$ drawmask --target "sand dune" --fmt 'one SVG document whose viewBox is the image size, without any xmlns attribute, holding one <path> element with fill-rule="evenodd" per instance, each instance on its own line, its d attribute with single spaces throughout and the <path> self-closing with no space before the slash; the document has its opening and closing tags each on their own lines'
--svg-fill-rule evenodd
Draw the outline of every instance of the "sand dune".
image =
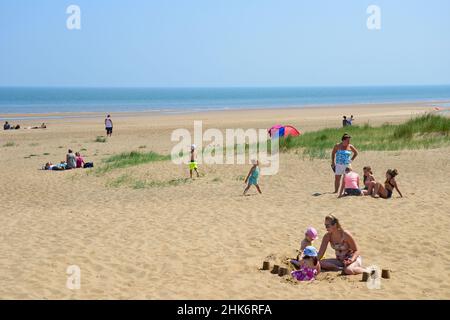
<svg viewBox="0 0 450 320">
<path fill-rule="evenodd" d="M 170 132 L 181 127 L 192 129 L 193 120 L 204 120 L 204 128 L 266 128 L 276 123 L 289 123 L 304 131 L 339 125 L 341 114 L 354 114 L 358 122 L 376 124 L 402 121 L 432 108 L 421 104 L 404 104 L 298 109 L 214 112 L 183 115 L 113 115 L 115 123 L 114 136 L 105 143 L 94 142 L 96 136 L 104 135 L 101 118 L 86 118 L 49 120 L 47 130 L 19 130 L 0 133 L 0 204 L 2 219 L 0 227 L 0 298 L 5 299 L 387 299 L 450 299 L 450 244 L 447 237 L 450 224 L 448 212 L 450 188 L 450 148 L 393 152 L 363 152 L 352 165 L 360 174 L 364 165 L 371 164 L 377 178 L 382 179 L 386 168 L 397 168 L 400 173 L 398 180 L 405 197 L 388 200 L 357 197 L 341 199 L 330 193 L 333 179 L 328 160 L 311 160 L 294 153 L 282 154 L 279 174 L 261 178 L 262 196 L 252 190 L 247 198 L 241 196 L 244 186 L 239 177 L 247 173 L 249 165 L 200 165 L 201 178 L 171 186 L 158 186 L 136 189 L 124 184 L 117 186 L 110 184 L 120 177 L 164 182 L 189 176 L 185 166 L 177 166 L 168 161 L 115 170 L 103 175 L 88 174 L 86 170 L 47 172 L 38 169 L 47 161 L 63 161 L 67 147 L 81 151 L 98 166 L 106 156 L 124 151 L 145 150 L 167 153 L 171 150 Z M 323 219 L 330 211 L 339 217 L 345 228 L 352 232 L 362 251 L 364 265 L 375 265 L 392 270 L 392 279 L 382 281 L 380 290 L 369 290 L 358 276 L 341 276 L 336 273 L 323 273 L 314 283 L 300 283 L 259 270 L 267 255 L 279 262 L 294 256 L 307 226 L 316 226 L 321 238 L 324 234 Z M 70 264 L 81 267 L 81 289 L 68 290 L 66 269 Z M 24 126 L 37 124 L 34 119 L 19 122 Z M 14 146 L 5 147 L 5 142 L 14 142 Z M 326 256 L 334 255 L 330 248 Z"/>
</svg>

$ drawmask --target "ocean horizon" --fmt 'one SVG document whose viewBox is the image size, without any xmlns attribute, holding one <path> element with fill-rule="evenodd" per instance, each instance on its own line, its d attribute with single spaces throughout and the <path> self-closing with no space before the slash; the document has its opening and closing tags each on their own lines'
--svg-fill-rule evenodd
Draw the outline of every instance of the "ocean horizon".
<svg viewBox="0 0 450 320">
<path fill-rule="evenodd" d="M 383 86 L 339 87 L 227 87 L 153 88 L 101 87 L 93 88 L 71 87 L 0 87 L 0 114 L 31 114 L 54 113 L 113 112 L 147 112 L 175 113 L 237 109 L 299 107 L 351 104 L 361 104 L 440 101 L 444 102 L 450 100 L 450 85 L 428 85 L 426 86 Z"/>
</svg>

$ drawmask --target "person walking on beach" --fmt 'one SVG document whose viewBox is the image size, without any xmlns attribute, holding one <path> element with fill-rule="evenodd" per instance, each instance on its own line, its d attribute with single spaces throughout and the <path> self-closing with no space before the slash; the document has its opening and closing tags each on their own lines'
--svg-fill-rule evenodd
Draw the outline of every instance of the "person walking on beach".
<svg viewBox="0 0 450 320">
<path fill-rule="evenodd" d="M 112 136 L 113 127 L 113 123 L 109 114 L 108 114 L 105 120 L 105 127 L 107 136 Z"/>
<path fill-rule="evenodd" d="M 344 116 L 343 117 L 342 123 L 343 127 L 346 127 L 348 124 L 347 118 L 348 117 Z"/>
<path fill-rule="evenodd" d="M 362 257 L 360 256 L 359 249 L 353 237 L 349 232 L 345 231 L 339 221 L 339 219 L 332 215 L 328 215 L 325 219 L 325 225 L 327 232 L 322 240 L 318 255 L 318 259 L 323 270 L 334 271 L 342 271 L 344 274 L 351 275 L 361 274 L 367 270 L 362 267 Z M 336 258 L 332 259 L 322 259 L 327 249 L 329 243 L 335 251 Z"/>
<path fill-rule="evenodd" d="M 243 193 L 243 195 L 247 195 L 246 194 L 252 185 L 256 185 L 255 186 L 260 194 L 262 194 L 261 190 L 259 186 L 258 181 L 260 171 L 259 166 L 259 161 L 257 160 L 252 160 L 252 165 L 253 165 L 248 174 L 244 182 L 245 183 L 247 183 L 247 187 L 245 189 Z"/>
<path fill-rule="evenodd" d="M 335 175 L 335 189 L 334 193 L 338 193 L 341 179 L 342 176 L 345 172 L 345 170 L 350 163 L 357 157 L 358 153 L 357 149 L 350 143 L 351 136 L 346 133 L 342 137 L 341 142 L 335 145 L 332 151 L 331 158 L 331 166 Z"/>
<path fill-rule="evenodd" d="M 194 169 L 197 175 L 197 179 L 199 177 L 198 166 L 196 160 L 196 155 L 195 150 L 196 148 L 195 144 L 191 144 L 190 160 L 189 166 L 190 170 L 190 178 L 192 179 Z"/>
<path fill-rule="evenodd" d="M 72 169 L 76 168 L 76 157 L 72 150 L 70 149 L 69 148 L 68 153 L 66 156 L 67 169 Z"/>
</svg>

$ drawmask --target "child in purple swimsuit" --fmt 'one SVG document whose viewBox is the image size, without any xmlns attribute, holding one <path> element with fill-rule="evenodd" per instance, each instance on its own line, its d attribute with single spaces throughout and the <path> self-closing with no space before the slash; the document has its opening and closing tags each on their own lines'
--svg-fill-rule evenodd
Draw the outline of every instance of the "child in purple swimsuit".
<svg viewBox="0 0 450 320">
<path fill-rule="evenodd" d="M 317 258 L 317 251 L 315 247 L 311 246 L 307 246 L 303 252 L 303 258 L 299 264 L 299 270 L 292 271 L 291 274 L 293 277 L 299 281 L 310 281 L 315 280 L 316 275 L 320 272 L 320 263 Z"/>
</svg>

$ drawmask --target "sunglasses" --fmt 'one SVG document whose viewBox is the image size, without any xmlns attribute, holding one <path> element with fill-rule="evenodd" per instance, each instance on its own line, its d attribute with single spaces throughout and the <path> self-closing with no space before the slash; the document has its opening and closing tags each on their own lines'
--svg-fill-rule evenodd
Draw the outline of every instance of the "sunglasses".
<svg viewBox="0 0 450 320">
<path fill-rule="evenodd" d="M 326 228 L 329 228 L 335 224 L 333 223 L 329 224 L 324 224 Z"/>
</svg>

